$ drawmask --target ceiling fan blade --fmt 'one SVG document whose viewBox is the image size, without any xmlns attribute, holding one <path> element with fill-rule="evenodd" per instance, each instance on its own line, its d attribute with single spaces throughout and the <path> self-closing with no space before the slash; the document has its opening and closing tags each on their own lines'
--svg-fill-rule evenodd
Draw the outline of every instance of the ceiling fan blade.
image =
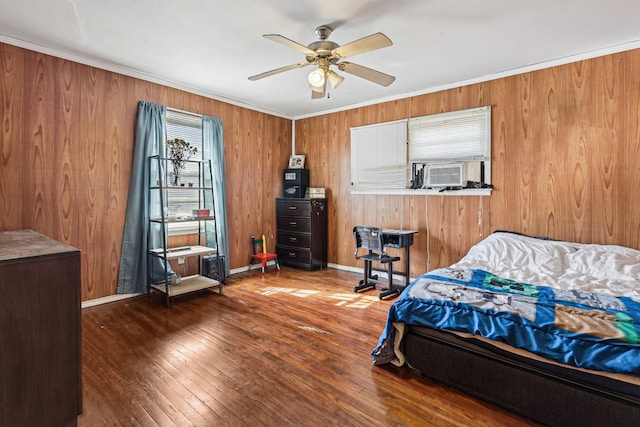
<svg viewBox="0 0 640 427">
<path fill-rule="evenodd" d="M 310 63 L 301 63 L 293 64 L 275 69 L 259 74 L 247 78 L 252 81 L 258 80 L 263 78 L 277 74 L 294 69 L 304 67 L 310 65 Z"/>
<path fill-rule="evenodd" d="M 282 44 L 286 46 L 290 47 L 303 53 L 308 56 L 316 57 L 316 52 L 301 44 L 278 34 L 266 34 L 262 36 L 268 39 Z"/>
<path fill-rule="evenodd" d="M 348 62 L 341 62 L 337 64 L 337 65 L 340 70 L 345 72 L 368 80 L 386 87 L 395 81 L 395 77 L 370 68 Z"/>
<path fill-rule="evenodd" d="M 340 58 L 344 58 L 349 57 L 366 52 L 386 47 L 392 46 L 393 44 L 391 40 L 387 36 L 379 32 L 336 48 L 332 52 L 332 54 Z"/>
</svg>

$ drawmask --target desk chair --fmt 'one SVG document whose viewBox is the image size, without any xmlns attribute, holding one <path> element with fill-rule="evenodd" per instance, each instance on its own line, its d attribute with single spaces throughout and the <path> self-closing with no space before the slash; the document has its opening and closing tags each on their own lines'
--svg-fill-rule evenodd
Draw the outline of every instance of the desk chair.
<svg viewBox="0 0 640 427">
<path fill-rule="evenodd" d="M 384 248 L 384 242 L 382 229 L 376 227 L 356 226 L 353 230 L 355 245 L 354 257 L 357 259 L 363 259 L 365 263 L 364 266 L 364 278 L 360 280 L 358 285 L 354 287 L 354 292 L 369 288 L 375 289 L 375 283 L 387 284 L 389 288 L 379 294 L 379 298 L 382 299 L 391 295 L 398 295 L 399 289 L 394 287 L 393 282 L 393 262 L 401 260 L 400 257 L 386 255 Z M 386 282 L 382 280 L 378 280 L 378 276 L 372 274 L 373 266 L 372 268 L 373 261 L 387 266 L 387 271 L 388 279 Z M 359 253 L 361 249 L 368 251 L 361 255 Z"/>
<path fill-rule="evenodd" d="M 277 254 L 267 252 L 266 244 L 266 240 L 264 234 L 260 240 L 251 235 L 252 249 L 252 253 L 250 262 L 248 270 L 251 272 L 254 261 L 260 261 L 263 275 L 265 273 L 266 263 L 271 260 L 275 261 L 274 262 L 279 272 L 280 271 L 280 267 L 278 258 Z"/>
</svg>

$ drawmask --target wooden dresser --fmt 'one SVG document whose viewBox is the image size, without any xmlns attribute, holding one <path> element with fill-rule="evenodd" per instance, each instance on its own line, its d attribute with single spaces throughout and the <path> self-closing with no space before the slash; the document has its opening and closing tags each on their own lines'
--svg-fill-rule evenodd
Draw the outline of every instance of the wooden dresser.
<svg viewBox="0 0 640 427">
<path fill-rule="evenodd" d="M 0 426 L 76 426 L 78 415 L 82 413 L 81 350 L 80 251 L 30 230 L 0 232 Z"/>
<path fill-rule="evenodd" d="M 277 241 L 276 250 L 280 264 L 307 270 L 313 270 L 327 267 L 327 199 L 279 198 L 276 202 L 277 224 Z"/>
</svg>

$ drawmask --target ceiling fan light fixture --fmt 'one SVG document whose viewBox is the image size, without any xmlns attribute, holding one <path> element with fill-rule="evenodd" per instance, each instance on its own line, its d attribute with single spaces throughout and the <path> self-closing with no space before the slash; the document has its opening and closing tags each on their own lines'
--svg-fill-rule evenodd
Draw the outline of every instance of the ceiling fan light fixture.
<svg viewBox="0 0 640 427">
<path fill-rule="evenodd" d="M 314 85 L 309 84 L 309 88 L 313 91 L 315 92 L 322 93 L 324 88 L 323 86 L 318 87 L 312 86 Z"/>
<path fill-rule="evenodd" d="M 331 85 L 333 89 L 337 88 L 343 81 L 344 79 L 345 78 L 339 75 L 335 72 L 331 70 L 329 70 L 327 74 L 327 78 Z"/>
<path fill-rule="evenodd" d="M 309 83 L 312 88 L 320 88 L 320 89 L 324 86 L 325 82 L 325 72 L 320 66 L 309 73 L 308 78 Z"/>
</svg>

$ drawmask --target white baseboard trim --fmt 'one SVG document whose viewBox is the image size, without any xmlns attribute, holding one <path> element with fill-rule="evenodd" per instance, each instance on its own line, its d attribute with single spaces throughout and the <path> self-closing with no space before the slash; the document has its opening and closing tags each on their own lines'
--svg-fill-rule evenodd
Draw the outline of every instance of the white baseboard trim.
<svg viewBox="0 0 640 427">
<path fill-rule="evenodd" d="M 118 294 L 100 298 L 84 301 L 80 304 L 82 309 L 100 305 L 118 301 L 135 297 L 142 295 L 142 293 L 133 293 L 131 294 Z"/>
<path fill-rule="evenodd" d="M 84 301 L 80 304 L 82 309 L 127 299 L 143 295 L 143 293 L 132 293 L 130 294 L 118 294 L 100 298 Z M 356 267 L 340 265 L 341 264 L 328 263 L 327 268 L 333 268 L 339 270 L 360 274 L 360 275 L 364 274 L 364 269 Z M 231 275 L 246 272 L 249 270 L 249 265 L 229 270 Z M 386 272 L 377 272 L 382 277 L 387 277 Z M 272 262 L 267 265 L 275 265 Z M 258 264 L 257 269 L 261 268 Z M 410 279 L 414 281 L 414 278 Z"/>
<path fill-rule="evenodd" d="M 364 272 L 363 268 L 359 268 L 357 267 L 340 265 L 338 264 L 328 263 L 328 268 L 333 268 L 338 270 L 347 271 L 360 274 L 364 274 Z"/>
<path fill-rule="evenodd" d="M 132 293 L 128 294 L 117 294 L 85 301 L 80 304 L 82 309 L 100 305 L 118 301 L 135 297 L 145 295 L 144 293 Z M 230 271 L 230 275 L 247 271 L 249 267 L 240 267 L 242 268 L 237 268 Z"/>
</svg>

